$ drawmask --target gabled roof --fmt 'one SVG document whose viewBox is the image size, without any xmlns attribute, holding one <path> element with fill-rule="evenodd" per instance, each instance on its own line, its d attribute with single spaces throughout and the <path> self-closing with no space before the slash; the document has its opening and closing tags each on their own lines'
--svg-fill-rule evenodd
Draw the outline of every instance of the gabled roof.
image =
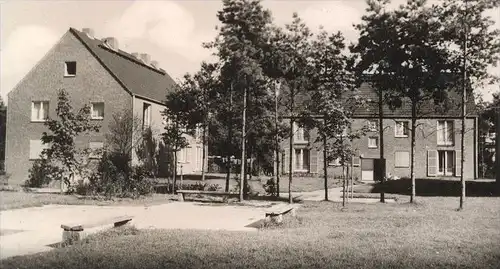
<svg viewBox="0 0 500 269">
<path fill-rule="evenodd" d="M 70 32 L 76 36 L 114 77 L 124 88 L 132 94 L 159 102 L 163 103 L 167 92 L 172 91 L 176 86 L 175 81 L 163 70 L 159 70 L 144 63 L 132 55 L 121 50 L 113 50 L 104 45 L 102 40 L 91 38 L 87 34 L 70 27 Z"/>
<path fill-rule="evenodd" d="M 448 89 L 448 100 L 447 107 L 440 105 L 436 105 L 433 100 L 427 100 L 421 104 L 417 117 L 460 117 L 462 111 L 461 109 L 462 97 L 458 90 L 454 89 Z M 359 95 L 369 100 L 365 107 L 357 108 L 354 114 L 355 117 L 378 117 L 379 108 L 378 107 L 378 102 L 379 98 L 377 93 L 369 83 L 365 81 L 358 89 Z M 400 108 L 392 110 L 386 102 L 383 106 L 383 111 L 384 117 L 411 117 L 411 103 L 409 99 L 407 100 L 402 100 L 402 104 Z M 466 107 L 467 115 L 468 117 L 477 115 L 476 105 L 472 92 L 469 92 L 467 98 Z"/>
</svg>

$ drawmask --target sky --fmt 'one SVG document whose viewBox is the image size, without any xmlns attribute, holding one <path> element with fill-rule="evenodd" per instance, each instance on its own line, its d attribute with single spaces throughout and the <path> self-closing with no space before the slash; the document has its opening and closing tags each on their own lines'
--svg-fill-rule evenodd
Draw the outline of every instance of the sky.
<svg viewBox="0 0 500 269">
<path fill-rule="evenodd" d="M 211 51 L 202 48 L 201 43 L 213 40 L 217 33 L 215 26 L 219 24 L 215 14 L 222 8 L 222 0 L 202 0 L 110 1 L 87 0 L 83 1 L 38 1 L 0 0 L 0 94 L 6 103 L 7 94 L 57 42 L 71 26 L 77 29 L 92 28 L 96 37 L 101 38 L 112 36 L 117 38 L 121 49 L 128 52 L 148 53 L 164 69 L 175 79 L 181 78 L 186 72 L 195 72 L 199 67 L 202 60 L 211 60 Z M 263 5 L 272 12 L 275 22 L 282 25 L 291 21 L 293 12 L 297 12 L 302 19 L 313 29 L 317 29 L 320 25 L 329 31 L 342 31 L 348 42 L 354 42 L 358 36 L 352 25 L 360 21 L 366 7 L 365 0 L 324 0 L 320 1 L 264 0 Z M 500 88 L 498 84 L 480 90 L 485 100 L 491 100 L 491 92 L 498 92 Z M 495 28 L 500 28 L 500 10 L 496 9 L 489 14 L 496 20 Z M 500 76 L 500 66 L 489 70 Z M 391 5 L 395 7 L 405 0 L 393 0 Z"/>
</svg>

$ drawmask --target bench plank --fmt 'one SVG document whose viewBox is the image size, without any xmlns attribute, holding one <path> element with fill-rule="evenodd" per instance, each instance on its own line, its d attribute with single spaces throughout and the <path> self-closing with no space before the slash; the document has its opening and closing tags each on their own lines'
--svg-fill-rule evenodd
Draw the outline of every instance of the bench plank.
<svg viewBox="0 0 500 269">
<path fill-rule="evenodd" d="M 132 220 L 131 216 L 124 215 L 126 216 L 119 216 L 106 219 L 88 223 L 82 224 L 63 224 L 62 223 L 61 228 L 67 231 L 82 231 L 86 228 L 90 228 L 108 224 L 114 224 L 115 227 L 120 226 Z"/>
</svg>

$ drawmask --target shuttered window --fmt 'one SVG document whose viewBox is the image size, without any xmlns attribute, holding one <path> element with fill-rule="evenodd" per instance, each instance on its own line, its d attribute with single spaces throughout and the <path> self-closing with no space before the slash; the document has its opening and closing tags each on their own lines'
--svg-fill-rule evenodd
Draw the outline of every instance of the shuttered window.
<svg viewBox="0 0 500 269">
<path fill-rule="evenodd" d="M 437 168 L 438 168 L 437 164 L 437 160 L 438 154 L 436 150 L 428 150 L 427 155 L 427 172 L 428 176 L 433 177 L 435 177 L 437 174 Z"/>
<path fill-rule="evenodd" d="M 400 168 L 406 168 L 410 166 L 410 156 L 409 152 L 405 151 L 396 151 L 395 154 L 395 167 Z"/>
</svg>

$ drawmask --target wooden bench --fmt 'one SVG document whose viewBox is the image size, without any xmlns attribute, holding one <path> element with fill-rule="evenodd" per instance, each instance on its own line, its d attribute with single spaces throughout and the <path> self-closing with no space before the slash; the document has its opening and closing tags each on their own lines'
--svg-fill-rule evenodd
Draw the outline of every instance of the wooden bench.
<svg viewBox="0 0 500 269">
<path fill-rule="evenodd" d="M 62 224 L 61 227 L 63 229 L 62 242 L 64 244 L 71 244 L 76 241 L 83 239 L 85 235 L 84 232 L 87 229 L 93 228 L 100 227 L 113 224 L 113 227 L 117 227 L 122 226 L 126 224 L 132 220 L 132 216 L 128 216 L 119 216 L 97 221 L 93 222 L 89 222 L 84 224 Z"/>
<path fill-rule="evenodd" d="M 283 204 L 283 205 L 276 206 L 267 210 L 266 209 L 265 217 L 265 221 L 268 222 L 273 222 L 278 224 L 283 222 L 283 215 L 290 213 L 291 216 L 296 216 L 296 206 L 287 204 Z"/>
<path fill-rule="evenodd" d="M 189 190 L 177 190 L 178 198 L 179 201 L 184 202 L 185 195 L 188 194 L 199 194 L 204 195 L 223 196 L 228 197 L 232 195 L 238 195 L 238 193 L 227 192 L 209 191 Z"/>
</svg>

